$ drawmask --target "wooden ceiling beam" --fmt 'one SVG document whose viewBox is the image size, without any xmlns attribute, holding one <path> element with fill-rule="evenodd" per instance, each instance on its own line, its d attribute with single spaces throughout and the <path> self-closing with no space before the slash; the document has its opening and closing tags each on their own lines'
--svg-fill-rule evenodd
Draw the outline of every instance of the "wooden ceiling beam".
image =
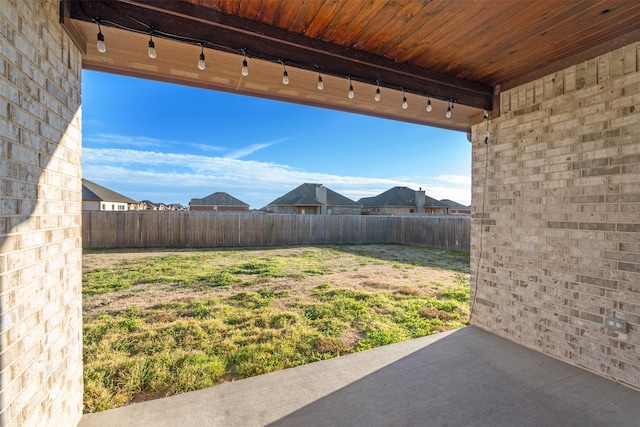
<svg viewBox="0 0 640 427">
<path fill-rule="evenodd" d="M 370 84 L 379 81 L 381 86 L 396 90 L 403 88 L 406 92 L 422 95 L 428 93 L 432 98 L 445 100 L 452 99 L 457 103 L 476 108 L 491 110 L 493 90 L 490 86 L 425 69 L 411 64 L 401 63 L 362 51 L 311 38 L 303 34 L 288 31 L 269 25 L 181 1 L 159 0 L 64 0 L 70 18 L 89 22 L 99 18 L 104 26 L 113 26 L 140 32 L 148 32 L 150 27 L 157 31 L 172 35 L 194 43 L 203 42 L 206 48 L 238 52 L 246 50 L 250 57 L 273 61 L 280 59 L 291 66 L 312 69 L 316 67 L 324 74 L 347 77 Z M 153 36 L 158 39 L 163 36 L 159 33 Z"/>
</svg>

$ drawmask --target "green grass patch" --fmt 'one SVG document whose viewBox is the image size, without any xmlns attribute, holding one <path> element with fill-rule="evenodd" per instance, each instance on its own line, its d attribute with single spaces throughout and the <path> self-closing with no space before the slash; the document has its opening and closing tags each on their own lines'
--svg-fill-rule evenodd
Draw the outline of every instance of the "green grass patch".
<svg viewBox="0 0 640 427">
<path fill-rule="evenodd" d="M 83 289 L 86 304 L 98 301 L 83 319 L 85 412 L 94 412 L 121 406 L 131 402 L 171 395 L 397 342 L 463 326 L 468 319 L 469 291 L 468 267 L 462 268 L 465 257 L 458 253 L 389 245 L 342 245 L 262 250 L 208 251 L 147 254 L 130 258 L 115 256 L 111 262 L 104 261 L 102 253 L 89 253 L 85 258 Z M 398 270 L 419 276 L 419 283 L 405 283 Z M 354 271 L 363 276 L 356 287 L 343 285 L 344 276 L 353 281 Z M 157 288 L 177 290 L 162 296 L 145 296 Z M 451 271 L 448 276 L 430 281 L 429 272 Z M 375 280 L 363 273 L 365 267 L 374 268 Z M 396 276 L 384 277 L 384 270 Z"/>
</svg>

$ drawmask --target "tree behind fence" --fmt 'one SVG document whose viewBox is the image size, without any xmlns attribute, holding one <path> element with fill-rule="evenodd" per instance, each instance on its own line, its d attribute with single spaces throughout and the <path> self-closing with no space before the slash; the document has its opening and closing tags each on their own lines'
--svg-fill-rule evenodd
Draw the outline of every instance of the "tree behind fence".
<svg viewBox="0 0 640 427">
<path fill-rule="evenodd" d="M 250 214 L 225 214 L 206 212 L 180 211 L 144 211 L 112 212 L 84 211 L 83 216 L 83 248 L 165 247 L 244 247 L 325 244 L 346 244 L 391 243 L 450 249 L 468 252 L 470 247 L 470 218 L 466 216 L 381 216 Z"/>
</svg>

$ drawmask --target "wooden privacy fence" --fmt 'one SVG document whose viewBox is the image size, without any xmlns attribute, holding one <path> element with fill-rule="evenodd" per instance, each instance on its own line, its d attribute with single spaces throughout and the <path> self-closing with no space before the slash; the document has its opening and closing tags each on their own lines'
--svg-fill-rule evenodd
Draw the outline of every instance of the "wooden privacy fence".
<svg viewBox="0 0 640 427">
<path fill-rule="evenodd" d="M 458 250 L 468 252 L 470 248 L 470 218 L 465 216 L 382 216 L 255 214 L 229 214 L 189 211 L 139 211 L 117 212 L 86 211 L 82 213 L 83 223 L 83 248 L 167 247 L 243 247 L 321 244 L 343 244 L 392 243 Z"/>
</svg>

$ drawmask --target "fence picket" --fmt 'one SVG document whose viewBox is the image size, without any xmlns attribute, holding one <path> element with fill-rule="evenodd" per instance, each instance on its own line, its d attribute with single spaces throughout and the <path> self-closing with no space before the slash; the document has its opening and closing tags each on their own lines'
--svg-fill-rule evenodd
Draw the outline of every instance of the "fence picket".
<svg viewBox="0 0 640 427">
<path fill-rule="evenodd" d="M 118 212 L 85 211 L 82 216 L 83 222 L 83 248 L 159 247 L 241 247 L 315 244 L 372 243 L 391 243 L 457 250 L 470 252 L 470 217 L 450 215 L 434 216 L 378 216 L 255 214 L 212 213 L 183 211 L 140 211 Z"/>
</svg>

